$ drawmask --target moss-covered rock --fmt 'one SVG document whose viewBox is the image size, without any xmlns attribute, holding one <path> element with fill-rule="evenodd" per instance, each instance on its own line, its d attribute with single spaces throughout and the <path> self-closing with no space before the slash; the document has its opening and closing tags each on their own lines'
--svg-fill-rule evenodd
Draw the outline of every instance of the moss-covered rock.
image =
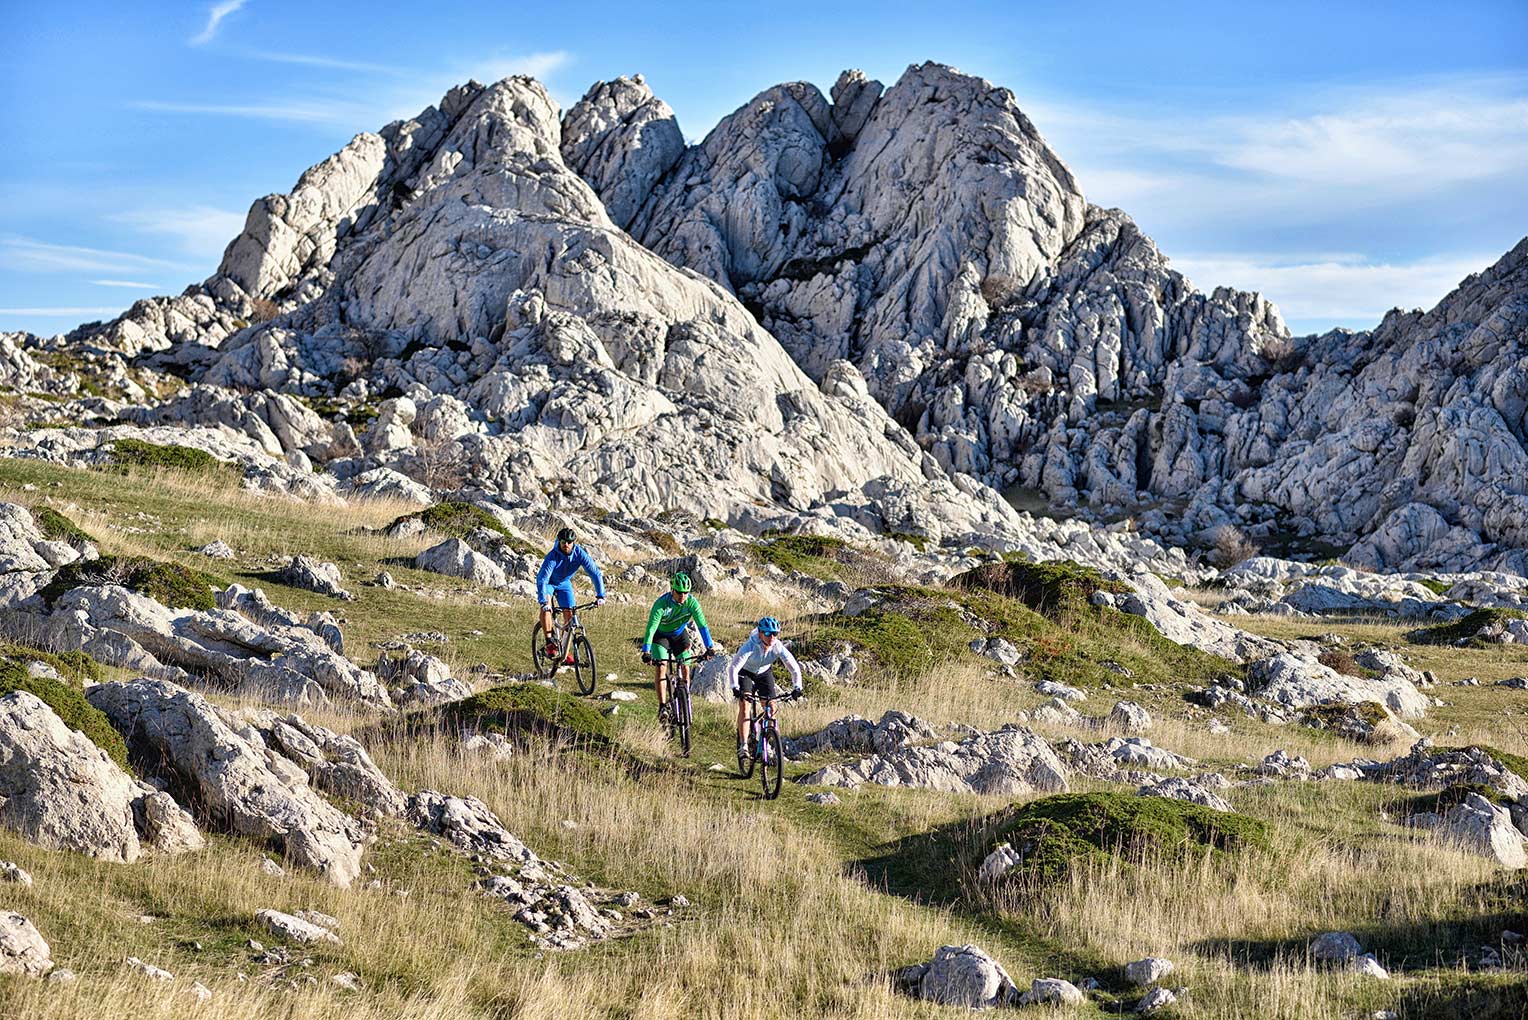
<svg viewBox="0 0 1528 1020">
<path fill-rule="evenodd" d="M 766 533 L 762 541 L 753 546 L 751 553 L 754 560 L 763 565 L 772 565 L 788 572 L 796 571 L 815 577 L 829 579 L 841 579 L 864 564 L 867 559 L 876 559 L 875 555 L 841 539 L 831 536 Z"/>
<path fill-rule="evenodd" d="M 160 445 L 137 439 L 125 438 L 113 441 L 110 459 L 111 465 L 122 470 L 138 468 L 167 469 L 193 474 L 212 476 L 233 476 L 236 467 L 229 462 L 223 461 L 202 450 L 175 444 Z"/>
<path fill-rule="evenodd" d="M 1076 793 L 1044 797 L 1014 809 L 1003 819 L 993 843 L 1008 842 L 1023 860 L 1011 874 L 1026 882 L 1047 883 L 1062 878 L 1074 867 L 1109 856 L 1123 856 L 1127 861 L 1149 855 L 1225 853 L 1270 846 L 1268 826 L 1263 821 L 1236 813 L 1220 812 L 1179 800 L 1118 793 Z"/>
<path fill-rule="evenodd" d="M 11 643 L 0 643 L 0 697 L 18 690 L 28 692 L 46 703 L 67 726 L 80 732 L 105 751 L 124 769 L 128 769 L 127 750 L 122 737 L 110 724 L 106 716 L 87 702 L 82 689 L 81 678 L 99 679 L 100 666 L 81 652 L 53 654 Z M 28 667 L 30 662 L 43 662 L 60 674 L 61 679 L 31 676 Z"/>
<path fill-rule="evenodd" d="M 453 727 L 514 735 L 529 733 L 603 745 L 611 739 L 610 722 L 588 703 L 535 683 L 501 685 L 464 699 L 443 705 L 439 711 L 441 721 Z"/>
<path fill-rule="evenodd" d="M 61 568 L 40 594 L 50 603 L 69 590 L 86 585 L 115 584 L 148 596 L 168 607 L 207 610 L 217 608 L 212 589 L 226 587 L 220 580 L 212 575 L 174 563 L 154 560 L 146 557 L 106 555 L 91 561 L 77 561 Z"/>
<path fill-rule="evenodd" d="M 1474 610 L 1467 615 L 1453 622 L 1417 629 L 1407 634 L 1408 639 L 1416 643 L 1429 644 L 1455 644 L 1461 642 L 1484 645 L 1489 643 L 1476 637 L 1481 631 L 1514 619 L 1528 619 L 1528 614 L 1520 610 L 1501 608 L 1483 608 Z"/>
<path fill-rule="evenodd" d="M 674 556 L 682 554 L 683 548 L 677 539 L 669 532 L 656 529 L 649 529 L 641 532 L 639 536 L 665 553 Z"/>
<path fill-rule="evenodd" d="M 94 538 L 78 526 L 66 516 L 46 506 L 30 507 L 30 514 L 45 538 L 52 541 L 61 541 L 75 546 L 90 542 L 94 542 Z"/>
<path fill-rule="evenodd" d="M 1069 611 L 1081 611 L 1088 608 L 1090 596 L 1099 591 L 1121 594 L 1131 590 L 1124 583 L 1106 579 L 1097 571 L 1071 561 L 1051 561 L 1040 563 L 1006 561 L 981 565 L 953 577 L 950 584 L 963 590 L 984 590 L 1017 600 L 1041 614 L 1053 617 Z"/>
<path fill-rule="evenodd" d="M 1488 745 L 1478 744 L 1472 746 L 1489 755 L 1502 765 L 1521 779 L 1528 783 L 1528 757 L 1499 750 Z M 1457 750 L 1463 748 L 1449 748 L 1448 750 Z"/>
</svg>

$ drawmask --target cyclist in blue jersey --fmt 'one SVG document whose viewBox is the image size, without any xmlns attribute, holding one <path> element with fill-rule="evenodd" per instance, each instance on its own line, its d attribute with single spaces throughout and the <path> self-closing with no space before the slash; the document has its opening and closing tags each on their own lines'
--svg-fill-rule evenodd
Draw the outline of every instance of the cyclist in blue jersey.
<svg viewBox="0 0 1528 1020">
<path fill-rule="evenodd" d="M 573 528 L 565 527 L 558 532 L 556 543 L 544 558 L 536 578 L 537 597 L 540 603 L 543 631 L 549 638 L 544 652 L 549 658 L 558 655 L 558 644 L 551 639 L 553 634 L 553 594 L 556 594 L 556 606 L 562 608 L 564 625 L 572 625 L 574 604 L 573 577 L 582 569 L 593 582 L 597 606 L 604 605 L 605 587 L 601 572 L 586 549 L 576 543 Z M 571 657 L 565 660 L 568 665 L 573 661 Z"/>
</svg>

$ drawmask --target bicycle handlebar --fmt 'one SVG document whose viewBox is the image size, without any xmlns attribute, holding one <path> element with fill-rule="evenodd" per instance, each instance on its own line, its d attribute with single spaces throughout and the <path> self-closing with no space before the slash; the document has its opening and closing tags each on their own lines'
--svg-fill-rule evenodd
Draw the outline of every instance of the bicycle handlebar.
<svg viewBox="0 0 1528 1020">
<path fill-rule="evenodd" d="M 566 611 L 570 610 L 577 611 L 598 607 L 598 600 L 569 607 L 551 606 L 549 602 L 544 601 L 539 604 L 543 608 L 551 608 L 554 612 L 559 610 Z"/>
</svg>

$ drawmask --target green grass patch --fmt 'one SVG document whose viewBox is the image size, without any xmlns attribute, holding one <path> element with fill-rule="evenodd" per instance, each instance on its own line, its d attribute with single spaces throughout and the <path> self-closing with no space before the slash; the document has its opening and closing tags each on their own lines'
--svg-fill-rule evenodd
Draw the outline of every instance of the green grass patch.
<svg viewBox="0 0 1528 1020">
<path fill-rule="evenodd" d="M 1504 608 L 1482 608 L 1473 611 L 1456 621 L 1418 629 L 1407 633 L 1407 639 L 1420 644 L 1453 644 L 1464 641 L 1473 646 L 1483 646 L 1488 643 L 1477 639 L 1475 635 L 1481 630 L 1491 625 L 1514 619 L 1528 619 L 1528 614 L 1520 610 Z"/>
<path fill-rule="evenodd" d="M 87 542 L 93 542 L 94 538 L 61 513 L 45 506 L 30 507 L 31 516 L 46 540 L 66 542 L 71 545 L 77 545 Z"/>
<path fill-rule="evenodd" d="M 507 736 L 532 733 L 602 744 L 609 742 L 612 734 L 609 721 L 589 703 L 535 683 L 502 685 L 439 708 L 440 720 L 455 727 L 501 733 Z"/>
<path fill-rule="evenodd" d="M 673 556 L 681 555 L 684 551 L 682 546 L 675 536 L 666 531 L 655 529 L 641 531 L 640 537 L 655 546 L 664 553 Z"/>
<path fill-rule="evenodd" d="M 484 529 L 502 536 L 517 553 L 530 556 L 544 555 L 544 550 L 538 550 L 529 543 L 513 534 L 493 515 L 477 505 L 462 501 L 448 501 L 435 504 L 421 511 L 400 516 L 387 527 L 392 528 L 406 521 L 418 520 L 429 530 L 448 537 L 463 539 L 476 530 Z"/>
<path fill-rule="evenodd" d="M 1453 586 L 1449 583 L 1436 579 L 1428 578 L 1417 582 L 1437 595 L 1442 596 Z"/>
<path fill-rule="evenodd" d="M 220 579 L 210 574 L 180 565 L 138 556 L 104 555 L 93 561 L 77 561 L 61 568 L 41 593 L 50 604 L 69 590 L 80 586 L 115 584 L 148 596 L 170 608 L 185 608 L 197 610 L 211 610 L 217 607 L 212 589 L 227 587 Z"/>
<path fill-rule="evenodd" d="M 80 682 L 81 678 L 99 679 L 101 672 L 98 664 L 81 652 L 54 654 L 7 642 L 0 644 L 0 697 L 15 691 L 25 691 L 37 697 L 50 707 L 67 726 L 81 733 L 106 752 L 124 770 L 128 768 L 127 749 L 121 736 L 111 725 L 106 716 L 86 701 Z M 29 674 L 28 662 L 43 661 L 66 679 L 34 677 Z"/>
<path fill-rule="evenodd" d="M 1024 860 L 1013 872 L 1022 881 L 1045 884 L 1061 879 L 1074 867 L 1110 855 L 1134 859 L 1149 855 L 1222 853 L 1269 846 L 1269 829 L 1264 821 L 1235 813 L 1224 813 L 1175 799 L 1106 792 L 1055 795 L 1035 800 L 1015 809 L 1002 820 L 988 848 L 1007 841 Z"/>
<path fill-rule="evenodd" d="M 1098 591 L 1121 594 L 1131 590 L 1122 582 L 1107 580 L 1097 571 L 1068 560 L 1038 563 L 1006 562 L 984 564 L 952 577 L 950 584 L 964 590 L 984 590 L 1017 600 L 1035 611 L 1048 616 L 1080 611 L 1088 607 L 1091 596 Z"/>
<path fill-rule="evenodd" d="M 897 531 L 888 531 L 883 535 L 887 538 L 903 542 L 913 546 L 920 553 L 925 551 L 928 543 L 928 537 L 922 534 Z"/>
<path fill-rule="evenodd" d="M 764 565 L 773 565 L 787 572 L 797 571 L 815 577 L 832 580 L 842 580 L 854 574 L 868 559 L 875 560 L 875 555 L 836 537 L 815 535 L 767 534 L 765 539 L 753 546 L 751 552 L 755 561 Z"/>
<path fill-rule="evenodd" d="M 190 474 L 232 476 L 236 471 L 235 465 L 221 460 L 202 450 L 176 444 L 160 445 L 137 439 L 125 438 L 113 441 L 110 462 L 112 466 L 122 470 L 141 468 L 174 470 Z"/>
</svg>

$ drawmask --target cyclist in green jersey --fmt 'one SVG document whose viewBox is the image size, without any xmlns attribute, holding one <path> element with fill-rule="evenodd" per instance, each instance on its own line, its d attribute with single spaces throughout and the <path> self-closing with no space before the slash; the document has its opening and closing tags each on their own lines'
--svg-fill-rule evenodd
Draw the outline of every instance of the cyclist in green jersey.
<svg viewBox="0 0 1528 1020">
<path fill-rule="evenodd" d="M 689 649 L 689 639 L 686 629 L 691 620 L 695 623 L 705 647 L 705 659 L 715 655 L 714 646 L 703 611 L 691 591 L 692 583 L 688 574 L 680 570 L 670 577 L 670 591 L 655 600 L 649 614 L 642 646 L 642 660 L 644 664 L 655 664 L 655 687 L 660 707 L 660 722 L 665 720 L 668 706 L 667 673 L 667 660 L 681 656 Z"/>
</svg>

